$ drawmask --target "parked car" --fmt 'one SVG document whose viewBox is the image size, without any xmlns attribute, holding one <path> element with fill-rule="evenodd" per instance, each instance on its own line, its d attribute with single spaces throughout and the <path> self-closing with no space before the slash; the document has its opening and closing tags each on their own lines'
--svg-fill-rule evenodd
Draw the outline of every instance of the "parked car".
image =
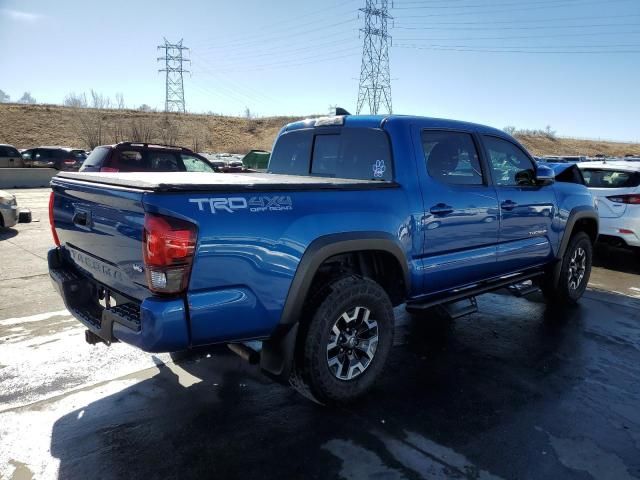
<svg viewBox="0 0 640 480">
<path fill-rule="evenodd" d="M 24 208 L 19 208 L 17 202 L 15 195 L 5 191 L 0 190 L 0 228 L 9 228 L 14 226 L 18 223 L 31 223 L 31 210 Z"/>
<path fill-rule="evenodd" d="M 23 163 L 22 158 L 20 154 L 16 148 L 11 145 L 4 144 L 0 144 L 0 168 L 18 168 L 23 167 Z"/>
<path fill-rule="evenodd" d="M 187 148 L 143 143 L 122 142 L 114 145 L 108 145 L 96 147 L 85 161 L 80 169 L 81 172 L 169 172 L 174 171 L 211 172 L 216 171 L 208 160 Z"/>
<path fill-rule="evenodd" d="M 591 162 L 578 164 L 584 177 L 586 185 L 597 200 L 600 220 L 600 240 L 615 245 L 632 247 L 640 251 L 640 164 L 623 160 L 611 162 Z"/>
<path fill-rule="evenodd" d="M 25 167 L 32 167 L 53 168 L 57 170 L 77 170 L 81 167 L 82 163 L 86 158 L 86 154 L 84 150 L 67 147 L 62 147 L 48 146 L 29 149 L 22 152 L 22 157 Z"/>
<path fill-rule="evenodd" d="M 244 164 L 243 164 L 242 160 L 234 159 L 236 160 L 230 160 L 227 165 L 226 171 L 230 173 L 236 173 L 241 172 L 245 170 Z"/>
<path fill-rule="evenodd" d="M 394 306 L 403 305 L 416 314 L 436 305 L 467 305 L 457 314 L 474 312 L 474 295 L 530 280 L 538 282 L 549 302 L 557 306 L 577 302 L 587 287 L 599 221 L 589 190 L 575 182 L 556 182 L 552 168 L 536 162 L 514 138 L 494 128 L 456 121 L 394 115 L 388 116 L 336 116 L 292 123 L 283 128 L 276 141 L 267 172 L 232 175 L 148 172 L 105 175 L 88 172 L 62 173 L 53 178 L 50 211 L 55 247 L 48 254 L 50 275 L 68 310 L 86 327 L 88 343 L 123 341 L 149 352 L 175 351 L 223 342 L 243 357 L 259 361 L 263 370 L 323 403 L 352 401 L 368 391 L 382 371 L 393 343 Z"/>
</svg>

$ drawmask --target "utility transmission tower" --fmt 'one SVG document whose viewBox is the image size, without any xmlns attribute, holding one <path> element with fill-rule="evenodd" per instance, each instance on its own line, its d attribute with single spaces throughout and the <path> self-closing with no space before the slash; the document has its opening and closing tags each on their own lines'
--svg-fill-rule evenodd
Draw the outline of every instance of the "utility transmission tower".
<svg viewBox="0 0 640 480">
<path fill-rule="evenodd" d="M 159 49 L 164 50 L 164 56 L 157 59 L 159 61 L 164 61 L 165 68 L 157 71 L 166 73 L 166 83 L 165 112 L 169 112 L 173 111 L 186 113 L 184 94 L 184 90 L 183 73 L 190 73 L 189 70 L 184 70 L 183 64 L 191 60 L 184 57 L 183 52 L 189 48 L 182 46 L 182 38 L 177 44 L 171 44 L 164 37 L 164 44 L 157 47 Z"/>
<path fill-rule="evenodd" d="M 388 23 L 393 17 L 388 14 L 389 0 L 366 0 L 366 7 L 359 10 L 365 14 L 365 25 L 361 31 L 364 35 L 363 50 L 357 107 L 357 114 L 361 113 L 364 105 L 368 103 L 370 114 L 377 114 L 383 106 L 388 112 L 392 114 L 391 83 L 389 61 L 389 44 L 392 38 L 388 33 Z"/>
</svg>

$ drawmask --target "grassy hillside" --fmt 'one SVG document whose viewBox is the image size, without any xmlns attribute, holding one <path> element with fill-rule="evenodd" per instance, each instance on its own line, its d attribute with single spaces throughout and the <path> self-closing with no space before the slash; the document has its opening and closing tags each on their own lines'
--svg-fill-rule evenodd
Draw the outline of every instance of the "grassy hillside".
<svg viewBox="0 0 640 480">
<path fill-rule="evenodd" d="M 0 143 L 8 143 L 20 148 L 44 145 L 62 145 L 89 148 L 91 143 L 106 144 L 124 140 L 156 142 L 181 145 L 200 151 L 244 153 L 253 148 L 270 149 L 275 135 L 284 124 L 297 119 L 293 117 L 279 117 L 255 119 L 192 114 L 168 114 L 157 112 L 142 112 L 130 110 L 108 110 L 78 109 L 56 106 L 34 105 L 0 104 Z M 611 155 L 640 154 L 640 144 L 631 144 L 568 139 L 552 139 L 542 136 L 518 136 L 519 140 L 535 155 L 591 155 L 600 154 Z"/>
</svg>

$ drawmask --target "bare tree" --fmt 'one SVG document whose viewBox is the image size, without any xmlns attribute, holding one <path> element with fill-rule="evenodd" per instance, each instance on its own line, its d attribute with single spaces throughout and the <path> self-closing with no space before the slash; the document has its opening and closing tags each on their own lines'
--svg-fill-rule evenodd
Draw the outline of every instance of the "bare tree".
<svg viewBox="0 0 640 480">
<path fill-rule="evenodd" d="M 116 122 L 111 128 L 111 136 L 113 143 L 119 143 L 127 140 L 126 136 L 126 132 L 124 127 L 122 123 Z"/>
<path fill-rule="evenodd" d="M 510 135 L 514 135 L 515 134 L 517 130 L 515 126 L 507 126 L 503 128 L 503 131 Z"/>
<path fill-rule="evenodd" d="M 6 103 L 10 102 L 10 96 L 4 92 L 5 91 L 0 90 L 0 103 Z"/>
<path fill-rule="evenodd" d="M 145 112 L 149 112 L 153 111 L 152 107 L 146 104 L 143 104 L 138 107 L 139 112 L 140 111 Z"/>
<path fill-rule="evenodd" d="M 17 103 L 28 104 L 34 104 L 36 103 L 36 99 L 29 93 L 31 92 L 24 92 L 24 93 L 21 98 L 17 101 Z"/>
<path fill-rule="evenodd" d="M 129 134 L 129 138 L 128 140 L 133 142 L 148 143 L 152 142 L 154 133 L 153 124 L 149 119 L 139 118 L 139 119 L 131 121 Z"/>
<path fill-rule="evenodd" d="M 64 99 L 63 103 L 65 107 L 66 106 L 76 108 L 87 108 L 88 105 L 86 95 L 84 92 L 80 94 L 76 94 L 75 92 L 70 92 Z"/>
<path fill-rule="evenodd" d="M 116 105 L 118 109 L 123 110 L 121 109 L 125 109 L 125 103 L 123 94 L 121 92 L 117 92 L 115 96 L 116 101 Z"/>
<path fill-rule="evenodd" d="M 90 92 L 92 101 L 91 104 L 92 108 L 101 109 L 107 109 L 111 108 L 111 99 L 108 97 L 95 91 L 92 88 Z"/>
<path fill-rule="evenodd" d="M 98 146 L 104 144 L 103 132 L 104 130 L 104 120 L 103 115 L 99 112 L 89 110 L 79 112 L 75 115 L 76 121 L 76 132 L 80 138 L 84 141 L 88 148 L 93 149 Z"/>
<path fill-rule="evenodd" d="M 162 143 L 166 145 L 174 145 L 178 143 L 179 134 L 179 130 L 178 126 L 170 121 L 168 116 L 165 116 L 160 123 L 158 130 L 158 135 Z"/>
</svg>

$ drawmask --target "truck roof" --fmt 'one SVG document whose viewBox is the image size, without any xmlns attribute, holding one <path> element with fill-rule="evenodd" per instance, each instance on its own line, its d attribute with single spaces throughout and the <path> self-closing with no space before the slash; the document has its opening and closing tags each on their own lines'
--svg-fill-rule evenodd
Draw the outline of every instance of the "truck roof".
<svg viewBox="0 0 640 480">
<path fill-rule="evenodd" d="M 495 128 L 470 122 L 430 117 L 392 114 L 393 115 L 344 115 L 344 127 L 377 128 L 381 128 L 386 123 L 396 123 L 405 124 L 418 123 L 421 128 L 436 128 L 470 130 L 490 134 L 507 138 L 512 138 L 503 131 Z M 310 128 L 314 126 L 317 118 L 313 118 L 290 123 L 284 127 L 284 131 L 289 131 L 306 128 Z"/>
</svg>

